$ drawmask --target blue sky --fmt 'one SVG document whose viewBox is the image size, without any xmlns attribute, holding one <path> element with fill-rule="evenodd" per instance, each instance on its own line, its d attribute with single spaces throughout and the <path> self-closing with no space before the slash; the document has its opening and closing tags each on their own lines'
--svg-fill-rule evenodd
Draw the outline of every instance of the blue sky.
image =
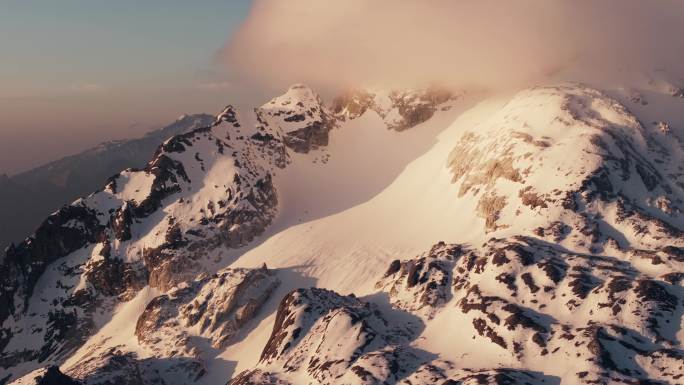
<svg viewBox="0 0 684 385">
<path fill-rule="evenodd" d="M 29 0 L 13 1 L 3 0 L 0 13 L 0 48 L 3 60 L 0 76 L 3 86 L 3 95 L 11 91 L 30 95 L 33 90 L 58 92 L 59 87 L 99 82 L 117 84 L 160 81 L 169 76 L 191 77 L 211 68 L 213 54 L 226 40 L 230 33 L 245 17 L 249 8 L 249 1 L 231 0 L 184 1 L 174 0 L 149 0 L 145 1 L 119 0 L 77 0 L 41 1 Z"/>
<path fill-rule="evenodd" d="M 244 0 L 214 0 L 192 1 L 168 0 L 108 0 L 0 0 L 0 172 L 12 173 L 79 150 L 102 140 L 136 136 L 157 125 L 168 122 L 181 113 L 212 112 L 228 102 L 221 97 L 228 94 L 229 85 L 222 81 L 222 68 L 215 62 L 215 55 L 248 14 L 251 2 Z M 17 149 L 29 151 L 41 142 L 46 144 L 40 154 L 27 158 Z M 51 116 L 50 124 L 46 124 L 45 115 Z M 70 140 L 54 141 L 65 136 Z"/>
</svg>

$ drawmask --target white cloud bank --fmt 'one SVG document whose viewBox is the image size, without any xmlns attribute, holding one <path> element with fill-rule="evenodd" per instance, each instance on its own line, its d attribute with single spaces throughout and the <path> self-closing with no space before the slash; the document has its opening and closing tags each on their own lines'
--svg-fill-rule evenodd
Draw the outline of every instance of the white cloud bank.
<svg viewBox="0 0 684 385">
<path fill-rule="evenodd" d="M 585 81 L 610 80 L 628 71 L 665 70 L 676 76 L 684 76 L 684 0 L 354 0 L 326 1 L 316 0 L 256 0 L 248 18 L 221 51 L 220 58 L 232 76 L 231 81 L 242 86 L 272 89 L 302 81 L 323 89 L 362 85 L 409 86 L 441 81 L 459 87 L 505 87 L 538 82 L 548 77 Z"/>
</svg>

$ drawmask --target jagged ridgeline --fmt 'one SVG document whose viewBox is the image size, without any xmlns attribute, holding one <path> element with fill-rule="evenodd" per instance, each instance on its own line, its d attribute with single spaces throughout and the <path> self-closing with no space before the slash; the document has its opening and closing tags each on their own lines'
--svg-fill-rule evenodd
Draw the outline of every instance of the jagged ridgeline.
<svg viewBox="0 0 684 385">
<path fill-rule="evenodd" d="M 149 161 L 151 155 L 160 144 L 172 136 L 196 128 L 210 125 L 216 117 L 208 114 L 195 115 L 183 115 L 164 127 L 151 131 L 138 138 L 105 142 L 77 154 L 71 155 L 21 173 L 10 176 L 0 175 L 0 229 L 0 250 L 3 250 L 12 243 L 17 243 L 33 232 L 44 219 L 58 208 L 101 187 L 104 180 L 126 168 L 132 167 L 141 168 Z"/>
<path fill-rule="evenodd" d="M 55 212 L 28 239 L 6 251 L 0 272 L 0 380 L 14 384 L 210 384 L 434 384 L 681 383 L 684 379 L 683 329 L 684 299 L 684 131 L 683 100 L 675 95 L 634 89 L 603 92 L 583 85 L 567 84 L 525 90 L 512 97 L 460 94 L 439 89 L 348 92 L 327 105 L 309 87 L 298 85 L 244 116 L 229 105 L 209 126 L 192 129 L 164 141 L 143 170 L 128 169 L 109 179 L 104 188 Z"/>
</svg>

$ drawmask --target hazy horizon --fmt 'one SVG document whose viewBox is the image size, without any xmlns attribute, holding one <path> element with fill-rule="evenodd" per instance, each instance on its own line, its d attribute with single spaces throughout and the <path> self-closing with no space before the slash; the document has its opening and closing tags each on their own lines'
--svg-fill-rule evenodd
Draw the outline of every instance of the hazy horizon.
<svg viewBox="0 0 684 385">
<path fill-rule="evenodd" d="M 179 1 L 152 2 L 67 0 L 58 2 L 3 2 L 0 6 L 0 45 L 4 63 L 0 67 L 0 116 L 0 174 L 12 175 L 85 149 L 104 141 L 141 136 L 152 129 L 167 125 L 181 114 L 216 113 L 226 104 L 232 102 L 232 91 L 223 66 L 216 59 L 216 54 L 232 32 L 247 15 L 250 5 L 249 0 L 229 1 L 211 0 L 200 5 Z"/>
</svg>

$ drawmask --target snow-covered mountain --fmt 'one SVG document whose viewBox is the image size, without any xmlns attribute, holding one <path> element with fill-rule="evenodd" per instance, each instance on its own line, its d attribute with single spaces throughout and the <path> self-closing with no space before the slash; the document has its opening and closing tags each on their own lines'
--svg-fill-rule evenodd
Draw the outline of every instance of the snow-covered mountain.
<svg viewBox="0 0 684 385">
<path fill-rule="evenodd" d="M 13 384 L 81 383 L 86 384 L 489 384 L 682 383 L 684 379 L 684 128 L 683 99 L 652 82 L 601 91 L 578 83 L 536 87 L 510 95 L 481 95 L 440 90 L 352 91 L 327 104 L 303 84 L 247 113 L 229 106 L 210 124 L 173 137 L 161 144 L 143 170 L 125 170 L 110 179 L 104 188 L 52 214 L 30 238 L 7 251 L 0 268 L 0 379 Z"/>
<path fill-rule="evenodd" d="M 140 138 L 107 142 L 77 154 L 63 158 L 13 176 L 0 176 L 0 250 L 4 250 L 12 242 L 17 243 L 32 233 L 49 214 L 66 204 L 81 196 L 87 195 L 99 187 L 109 177 L 128 167 L 140 168 L 145 165 L 156 148 L 166 139 L 194 128 L 206 126 L 212 122 L 214 117 L 208 114 L 182 115 L 170 125 L 152 131 Z"/>
</svg>

